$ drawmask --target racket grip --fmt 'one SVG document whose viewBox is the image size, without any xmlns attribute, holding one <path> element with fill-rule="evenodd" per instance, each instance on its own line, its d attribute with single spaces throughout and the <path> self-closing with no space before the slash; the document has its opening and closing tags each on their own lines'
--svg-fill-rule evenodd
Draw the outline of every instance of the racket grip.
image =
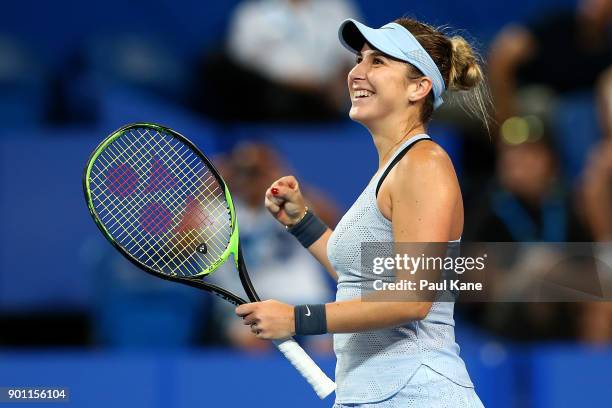
<svg viewBox="0 0 612 408">
<path fill-rule="evenodd" d="M 324 399 L 336 389 L 336 385 L 318 366 L 298 343 L 294 339 L 290 338 L 289 339 L 272 341 L 280 351 L 292 364 L 314 389 L 320 399 Z"/>
</svg>

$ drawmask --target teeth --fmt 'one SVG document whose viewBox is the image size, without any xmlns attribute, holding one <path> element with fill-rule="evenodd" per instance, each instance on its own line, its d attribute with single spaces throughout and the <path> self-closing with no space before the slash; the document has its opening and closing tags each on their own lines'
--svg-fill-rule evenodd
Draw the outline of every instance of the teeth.
<svg viewBox="0 0 612 408">
<path fill-rule="evenodd" d="M 358 90 L 354 92 L 355 97 L 368 97 L 372 95 L 373 93 L 369 91 L 365 90 Z"/>
</svg>

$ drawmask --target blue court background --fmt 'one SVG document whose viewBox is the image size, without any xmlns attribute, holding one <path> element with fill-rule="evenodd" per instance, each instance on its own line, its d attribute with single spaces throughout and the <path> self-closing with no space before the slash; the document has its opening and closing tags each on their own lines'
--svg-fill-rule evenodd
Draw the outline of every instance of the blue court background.
<svg viewBox="0 0 612 408">
<path fill-rule="evenodd" d="M 1 352 L 0 383 L 4 386 L 67 387 L 70 391 L 70 406 L 98 408 L 111 406 L 120 407 L 184 408 L 197 406 L 206 407 L 230 406 L 285 407 L 328 407 L 332 405 L 333 397 L 320 401 L 290 364 L 281 355 L 255 356 L 222 350 L 158 352 L 139 350 L 127 352 L 98 351 L 94 352 L 75 351 Z M 509 349 L 494 342 L 485 344 L 484 352 L 475 353 L 465 350 L 462 354 L 467 363 L 479 395 L 486 406 L 503 408 L 530 406 L 540 408 L 609 407 L 610 376 L 606 375 L 612 363 L 612 353 L 562 346 L 533 347 L 528 349 Z M 331 357 L 314 357 L 323 370 L 332 375 L 335 362 Z M 32 406 L 58 406 L 58 404 L 36 404 Z"/>
</svg>

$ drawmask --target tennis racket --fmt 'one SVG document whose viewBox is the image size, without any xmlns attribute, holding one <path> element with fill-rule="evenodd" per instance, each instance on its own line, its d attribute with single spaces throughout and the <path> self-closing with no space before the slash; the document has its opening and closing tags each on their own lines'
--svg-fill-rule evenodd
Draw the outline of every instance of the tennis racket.
<svg viewBox="0 0 612 408">
<path fill-rule="evenodd" d="M 168 128 L 150 123 L 137 123 L 122 127 L 103 140 L 90 157 L 84 170 L 83 185 L 86 202 L 93 219 L 103 234 L 117 250 L 145 272 L 166 280 L 177 282 L 210 292 L 236 305 L 245 304 L 245 300 L 227 290 L 201 279 L 212 273 L 232 256 L 240 279 L 249 300 L 253 302 L 260 300 L 249 278 L 241 251 L 238 225 L 229 189 L 219 173 L 207 157 L 190 140 Z M 310 384 L 321 399 L 333 392 L 336 386 L 292 338 L 273 342 L 283 354 Z"/>
</svg>

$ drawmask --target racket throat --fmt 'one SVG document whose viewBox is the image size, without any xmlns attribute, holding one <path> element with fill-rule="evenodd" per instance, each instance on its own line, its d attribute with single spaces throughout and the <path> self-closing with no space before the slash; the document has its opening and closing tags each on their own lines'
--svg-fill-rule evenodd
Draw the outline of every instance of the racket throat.
<svg viewBox="0 0 612 408">
<path fill-rule="evenodd" d="M 259 296 L 258 296 L 248 274 L 240 245 L 238 245 L 237 256 L 236 264 L 240 280 L 250 302 L 259 302 L 260 300 Z"/>
</svg>

